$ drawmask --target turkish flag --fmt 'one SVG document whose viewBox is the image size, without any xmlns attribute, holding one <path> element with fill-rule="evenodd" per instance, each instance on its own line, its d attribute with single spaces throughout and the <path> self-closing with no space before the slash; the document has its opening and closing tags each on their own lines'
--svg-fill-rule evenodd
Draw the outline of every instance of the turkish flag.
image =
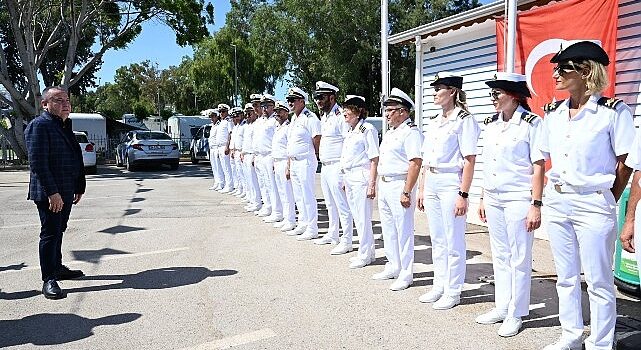
<svg viewBox="0 0 641 350">
<path fill-rule="evenodd" d="M 550 58 L 559 51 L 561 43 L 565 40 L 598 40 L 609 56 L 610 64 L 607 68 L 610 83 L 603 95 L 614 96 L 616 42 L 617 34 L 618 2 L 614 0 L 567 0 L 561 2 L 521 12 L 518 15 L 516 29 L 517 34 L 515 60 L 515 72 L 525 74 L 528 79 L 528 84 L 533 94 L 530 106 L 535 114 L 543 114 L 542 107 L 554 99 L 558 100 L 568 98 L 568 92 L 555 90 L 555 83 L 552 77 L 554 64 L 549 62 Z M 499 71 L 504 71 L 505 41 L 507 35 L 506 19 L 502 17 L 496 20 L 497 45 L 497 59 Z"/>
</svg>

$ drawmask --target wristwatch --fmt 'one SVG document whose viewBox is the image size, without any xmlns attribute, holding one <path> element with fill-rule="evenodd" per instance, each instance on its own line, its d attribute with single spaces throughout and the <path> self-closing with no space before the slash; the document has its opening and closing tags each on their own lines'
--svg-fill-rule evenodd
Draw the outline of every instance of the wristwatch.
<svg viewBox="0 0 641 350">
<path fill-rule="evenodd" d="M 467 199 L 469 197 L 469 193 L 467 192 L 460 191 L 458 192 L 459 196 L 460 196 L 465 199 Z"/>
<path fill-rule="evenodd" d="M 533 200 L 532 203 L 533 206 L 539 208 L 542 206 L 543 206 L 543 202 L 540 200 Z"/>
<path fill-rule="evenodd" d="M 410 198 L 411 193 L 409 192 L 407 192 L 403 191 L 402 194 L 403 195 L 408 198 Z"/>
</svg>

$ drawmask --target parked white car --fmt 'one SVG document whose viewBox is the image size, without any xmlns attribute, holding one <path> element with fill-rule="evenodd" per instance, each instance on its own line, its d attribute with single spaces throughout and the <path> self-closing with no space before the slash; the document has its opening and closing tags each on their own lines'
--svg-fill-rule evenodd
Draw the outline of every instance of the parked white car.
<svg viewBox="0 0 641 350">
<path fill-rule="evenodd" d="M 134 171 L 139 165 L 148 164 L 166 164 L 170 166 L 172 170 L 178 169 L 179 165 L 180 153 L 177 142 L 176 144 L 167 133 L 159 131 L 150 131 L 136 130 L 128 133 L 124 141 L 118 145 L 116 153 L 116 162 L 118 166 L 124 166 L 130 171 Z"/>
<path fill-rule="evenodd" d="M 96 174 L 97 170 L 96 163 L 96 154 L 94 144 L 89 141 L 87 136 L 84 132 L 74 131 L 74 133 L 76 140 L 79 144 L 82 151 L 83 162 L 85 169 L 85 174 Z"/>
</svg>

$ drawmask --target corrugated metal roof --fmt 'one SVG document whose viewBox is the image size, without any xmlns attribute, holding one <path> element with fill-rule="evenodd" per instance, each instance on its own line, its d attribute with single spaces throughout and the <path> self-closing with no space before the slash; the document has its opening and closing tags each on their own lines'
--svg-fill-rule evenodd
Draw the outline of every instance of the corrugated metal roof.
<svg viewBox="0 0 641 350">
<path fill-rule="evenodd" d="M 469 26 L 476 23 L 481 23 L 496 16 L 501 16 L 504 14 L 506 1 L 498 1 L 439 20 L 396 34 L 390 35 L 387 42 L 392 45 L 396 44 L 412 42 L 418 34 L 423 38 Z M 527 10 L 537 6 L 541 6 L 553 2 L 553 0 L 518 0 L 518 10 L 521 11 Z"/>
</svg>

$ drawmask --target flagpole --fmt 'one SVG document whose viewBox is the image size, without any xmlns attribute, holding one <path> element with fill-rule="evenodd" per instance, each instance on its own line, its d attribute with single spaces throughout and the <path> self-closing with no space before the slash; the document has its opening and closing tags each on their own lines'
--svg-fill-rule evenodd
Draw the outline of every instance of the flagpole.
<svg viewBox="0 0 641 350">
<path fill-rule="evenodd" d="M 384 111 L 383 103 L 389 94 L 389 72 L 388 49 L 388 0 L 381 0 L 381 82 L 380 105 L 383 122 L 383 128 L 382 132 L 384 136 L 387 129 L 387 123 Z"/>
<path fill-rule="evenodd" d="M 517 7 L 516 0 L 507 0 L 508 8 L 506 21 L 508 26 L 507 37 L 505 71 L 509 73 L 514 73 L 515 67 L 516 38 Z"/>
</svg>

